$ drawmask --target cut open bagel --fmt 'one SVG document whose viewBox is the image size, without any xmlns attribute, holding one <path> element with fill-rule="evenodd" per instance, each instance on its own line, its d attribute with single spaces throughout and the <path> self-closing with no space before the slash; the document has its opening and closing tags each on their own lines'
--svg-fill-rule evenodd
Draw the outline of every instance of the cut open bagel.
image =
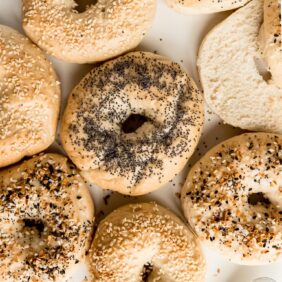
<svg viewBox="0 0 282 282">
<path fill-rule="evenodd" d="M 234 126 L 249 130 L 282 133 L 282 89 L 278 86 L 277 82 L 273 80 L 263 56 L 260 50 L 260 30 L 263 22 L 264 10 L 263 0 L 254 0 L 234 13 L 212 30 L 207 36 L 202 44 L 199 54 L 198 63 L 199 71 L 206 101 L 213 111 L 221 117 L 225 122 Z M 278 15 L 273 12 L 273 16 Z M 267 8 L 265 12 L 269 12 Z M 265 30 L 269 33 L 270 30 Z"/>
</svg>

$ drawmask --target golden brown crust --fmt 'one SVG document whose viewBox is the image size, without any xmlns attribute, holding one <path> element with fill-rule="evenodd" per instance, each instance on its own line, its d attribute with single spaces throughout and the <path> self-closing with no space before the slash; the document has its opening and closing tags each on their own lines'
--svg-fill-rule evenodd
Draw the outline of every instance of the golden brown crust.
<svg viewBox="0 0 282 282">
<path fill-rule="evenodd" d="M 191 169 L 181 193 L 182 204 L 185 215 L 189 222 L 203 242 L 219 252 L 231 261 L 242 264 L 263 264 L 275 261 L 282 253 L 282 196 L 281 192 L 282 182 L 282 136 L 278 135 L 262 133 L 249 133 L 234 137 L 214 147 Z"/>
<path fill-rule="evenodd" d="M 71 0 L 50 0 L 46 1 L 38 0 L 23 0 L 23 27 L 28 36 L 42 48 L 52 55 L 67 62 L 78 63 L 88 63 L 98 61 L 102 61 L 119 55 L 134 48 L 139 44 L 151 25 L 155 14 L 156 6 L 156 0 L 118 0 L 99 1 L 88 9 L 83 13 L 77 13 L 75 10 L 76 2 Z"/>
<path fill-rule="evenodd" d="M 9 282 L 16 281 L 63 281 L 69 277 L 75 265 L 85 259 L 85 253 L 88 249 L 92 238 L 92 231 L 94 219 L 94 206 L 86 184 L 76 170 L 65 157 L 55 154 L 44 154 L 32 158 L 16 166 L 0 171 L 0 256 L 1 260 L 0 271 L 0 280 Z"/>
<path fill-rule="evenodd" d="M 201 282 L 205 280 L 205 262 L 198 241 L 188 228 L 176 215 L 164 208 L 154 203 L 142 203 L 124 206 L 116 210 L 106 217 L 99 225 L 89 253 L 90 261 L 91 271 L 94 276 L 94 281 L 105 282 L 137 282 L 147 277 L 148 281 L 194 282 Z"/>
<path fill-rule="evenodd" d="M 56 75 L 51 64 L 47 60 L 43 53 L 25 37 L 9 27 L 0 25 L 0 47 L 1 51 L 0 60 L 0 161 L 0 167 L 6 166 L 15 163 L 25 156 L 29 156 L 39 152 L 45 149 L 54 141 L 59 109 L 60 97 L 60 90 Z"/>
<path fill-rule="evenodd" d="M 103 188 L 117 191 L 124 194 L 141 195 L 157 189 L 175 176 L 182 169 L 193 152 L 199 139 L 203 125 L 203 102 L 201 94 L 194 83 L 178 65 L 165 58 L 151 53 L 137 52 L 132 52 L 93 69 L 80 83 L 74 90 L 69 99 L 62 122 L 61 136 L 63 145 L 67 153 L 72 160 L 81 170 L 81 174 L 90 182 L 94 183 Z M 122 123 L 132 114 L 138 114 L 145 115 L 149 120 L 135 132 L 126 135 L 122 130 Z"/>
</svg>

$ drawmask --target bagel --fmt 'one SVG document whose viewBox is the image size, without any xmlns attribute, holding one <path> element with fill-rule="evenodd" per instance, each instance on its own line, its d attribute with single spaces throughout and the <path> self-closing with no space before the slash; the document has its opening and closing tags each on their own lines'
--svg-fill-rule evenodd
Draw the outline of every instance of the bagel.
<svg viewBox="0 0 282 282">
<path fill-rule="evenodd" d="M 238 8 L 244 5 L 250 1 L 251 0 L 224 0 L 220 1 L 208 0 L 166 0 L 169 7 L 180 13 L 185 14 L 191 15 L 198 14 L 207 14 L 221 12 Z"/>
<path fill-rule="evenodd" d="M 248 133 L 230 139 L 216 146 L 207 153 L 190 171 L 181 192 L 181 198 L 184 214 L 202 242 L 216 250 L 226 258 L 235 263 L 250 265 L 266 264 L 281 258 L 282 248 L 282 136 L 264 133 Z"/>
<path fill-rule="evenodd" d="M 106 217 L 99 225 L 93 242 L 89 252 L 90 269 L 96 281 L 105 282 L 132 282 L 143 281 L 200 282 L 205 281 L 205 262 L 198 241 L 185 224 L 177 217 L 172 213 L 164 208 L 154 203 L 143 203 L 124 206 L 116 210 Z"/>
<path fill-rule="evenodd" d="M 0 281 L 10 282 L 15 281 L 31 281 L 35 282 L 44 281 L 66 281 L 78 263 L 85 260 L 85 254 L 89 247 L 91 238 L 94 216 L 94 209 L 90 194 L 86 185 L 73 166 L 69 164 L 65 157 L 54 154 L 44 154 L 33 158 L 18 165 L 0 172 L 0 257 L 1 261 L 0 268 Z"/>
<path fill-rule="evenodd" d="M 71 94 L 63 117 L 61 133 L 62 143 L 66 152 L 80 170 L 83 177 L 90 182 L 106 189 L 110 189 L 124 194 L 139 195 L 155 190 L 170 180 L 182 169 L 193 152 L 199 139 L 203 124 L 203 103 L 201 95 L 194 83 L 180 67 L 179 65 L 167 59 L 151 53 L 133 52 L 106 63 L 94 69 L 82 79 Z"/>
<path fill-rule="evenodd" d="M 102 61 L 114 57 L 134 48 L 139 44 L 150 27 L 154 18 L 156 7 L 156 0 L 98 0 L 96 4 L 90 6 L 84 13 L 79 13 L 74 9 L 77 5 L 75 1 L 71 0 L 50 0 L 46 1 L 38 0 L 23 0 L 23 28 L 28 36 L 39 46 L 50 54 L 62 60 L 72 63 L 88 63 Z"/>
<path fill-rule="evenodd" d="M 254 0 L 234 13 L 212 30 L 206 37 L 203 42 L 199 52 L 198 64 L 200 76 L 204 92 L 205 100 L 210 107 L 223 121 L 236 127 L 249 130 L 277 133 L 282 133 L 282 110 L 282 89 L 271 81 L 267 81 L 260 72 L 263 64 L 263 59 L 260 49 L 260 38 L 259 34 L 263 17 L 263 0 Z"/>
<path fill-rule="evenodd" d="M 282 56 L 281 33 L 281 1 L 269 0 L 264 0 L 264 21 L 261 27 L 259 37 L 259 47 L 263 54 L 264 59 L 267 65 L 272 76 L 272 80 L 275 85 L 282 88 Z"/>
<path fill-rule="evenodd" d="M 6 26 L 0 25 L 0 47 L 1 51 L 0 58 L 0 168 L 14 163 L 26 156 L 32 155 L 44 150 L 54 141 L 59 109 L 60 97 L 60 90 L 56 75 L 51 65 L 40 50 L 25 37 L 13 29 Z"/>
</svg>

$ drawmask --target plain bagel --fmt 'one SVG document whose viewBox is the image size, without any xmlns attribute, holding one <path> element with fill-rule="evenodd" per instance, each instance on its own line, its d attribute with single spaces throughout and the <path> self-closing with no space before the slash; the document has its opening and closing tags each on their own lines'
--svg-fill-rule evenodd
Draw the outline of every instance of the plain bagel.
<svg viewBox="0 0 282 282">
<path fill-rule="evenodd" d="M 19 281 L 49 282 L 67 281 L 77 264 L 86 260 L 85 254 L 89 247 L 92 237 L 92 232 L 94 217 L 94 209 L 91 197 L 86 184 L 74 168 L 65 157 L 55 154 L 44 154 L 33 158 L 13 167 L 0 171 L 0 257 L 1 261 L 0 268 L 0 281 L 10 282 Z"/>
<path fill-rule="evenodd" d="M 1 51 L 0 56 L 0 167 L 6 166 L 15 163 L 25 156 L 29 156 L 42 151 L 52 144 L 55 138 L 60 100 L 60 90 L 59 83 L 51 64 L 40 50 L 25 37 L 13 29 L 6 26 L 0 25 L 0 47 Z"/>
<path fill-rule="evenodd" d="M 89 253 L 90 268 L 94 277 L 94 281 L 105 282 L 121 282 L 158 281 L 162 282 L 166 281 L 175 282 L 201 282 L 205 281 L 205 262 L 198 241 L 188 228 L 176 215 L 164 208 L 154 203 L 143 203 L 124 206 L 116 210 L 106 217 L 99 225 Z"/>
<path fill-rule="evenodd" d="M 256 265 L 270 263 L 282 257 L 282 136 L 264 133 L 248 133 L 230 139 L 214 147 L 191 169 L 181 193 L 182 204 L 185 216 L 198 235 L 200 240 L 233 262 L 241 264 Z"/>
<path fill-rule="evenodd" d="M 261 53 L 261 36 L 259 36 L 264 13 L 273 12 L 272 16 L 277 18 L 273 23 L 279 21 L 279 11 L 277 14 L 278 4 L 275 8 L 263 9 L 263 0 L 253 0 L 244 7 L 242 7 L 213 29 L 206 37 L 200 48 L 198 62 L 199 71 L 206 101 L 213 111 L 221 117 L 225 122 L 234 126 L 249 130 L 267 132 L 282 133 L 282 90 L 276 82 L 263 77 L 265 73 L 259 74 L 263 70 L 264 58 Z M 281 37 L 277 37 L 274 29 L 271 29 L 272 36 L 272 43 L 268 45 L 268 49 L 272 49 L 272 54 L 279 52 L 281 57 Z M 268 35 L 270 31 L 270 25 L 264 25 L 264 30 Z M 281 60 L 274 63 L 281 64 Z M 276 52 L 273 48 L 277 48 Z M 274 69 L 272 66 L 270 70 Z"/>
<path fill-rule="evenodd" d="M 207 14 L 221 12 L 238 8 L 244 5 L 250 1 L 251 0 L 224 0 L 220 1 L 208 0 L 166 0 L 169 6 L 178 12 L 185 14 L 191 15 L 196 14 Z"/>
<path fill-rule="evenodd" d="M 73 63 L 87 63 L 105 60 L 114 57 L 134 48 L 139 44 L 150 27 L 154 18 L 156 7 L 156 0 L 99 0 L 96 4 L 92 5 L 83 13 L 79 13 L 74 9 L 77 5 L 74 0 L 50 0 L 46 1 L 38 0 L 23 0 L 23 27 L 26 33 L 33 41 L 50 54 L 65 61 Z"/>
<path fill-rule="evenodd" d="M 151 53 L 139 52 L 132 52 L 94 68 L 75 88 L 69 98 L 62 122 L 61 136 L 63 145 L 68 155 L 81 171 L 81 173 L 88 181 L 106 189 L 114 190 L 124 194 L 141 195 L 157 189 L 171 179 L 180 172 L 193 152 L 199 139 L 203 124 L 203 102 L 201 94 L 192 80 L 178 64 L 172 62 L 168 59 Z"/>
</svg>

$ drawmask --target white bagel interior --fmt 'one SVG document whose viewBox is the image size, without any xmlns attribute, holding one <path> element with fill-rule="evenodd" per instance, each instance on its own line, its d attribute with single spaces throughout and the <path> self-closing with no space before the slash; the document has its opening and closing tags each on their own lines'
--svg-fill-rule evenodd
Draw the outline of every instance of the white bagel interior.
<svg viewBox="0 0 282 282">
<path fill-rule="evenodd" d="M 264 0 L 264 20 L 260 30 L 259 39 L 260 48 L 262 52 L 267 65 L 272 76 L 271 81 L 278 87 L 282 88 L 282 54 L 281 31 L 282 27 L 281 16 L 281 1 L 277 0 Z"/>
<path fill-rule="evenodd" d="M 200 76 L 206 101 L 213 111 L 221 117 L 225 122 L 234 126 L 249 130 L 282 133 L 282 89 L 277 86 L 270 81 L 265 81 L 263 77 L 258 70 L 258 63 L 260 66 L 263 62 L 259 46 L 259 33 L 263 19 L 263 0 L 253 0 L 244 7 L 242 7 L 213 29 L 206 37 L 203 42 L 199 52 L 198 64 Z"/>
</svg>

